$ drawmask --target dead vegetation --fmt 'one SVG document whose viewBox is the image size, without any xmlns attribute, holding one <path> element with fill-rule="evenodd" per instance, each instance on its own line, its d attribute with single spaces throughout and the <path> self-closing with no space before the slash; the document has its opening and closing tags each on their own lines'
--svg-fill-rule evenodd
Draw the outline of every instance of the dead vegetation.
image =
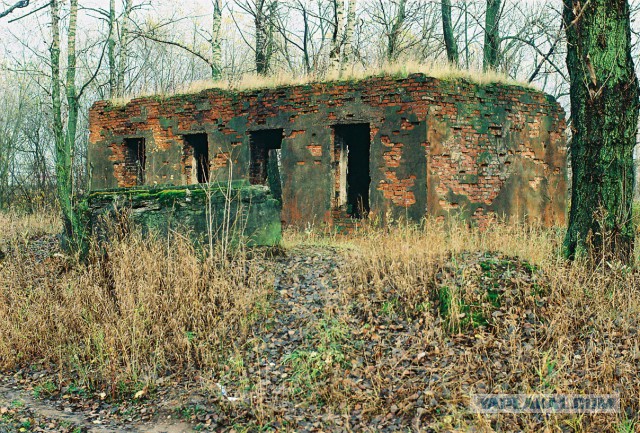
<svg viewBox="0 0 640 433">
<path fill-rule="evenodd" d="M 127 397 L 151 386 L 158 377 L 171 373 L 215 367 L 224 351 L 246 339 L 270 288 L 270 274 L 257 262 L 240 253 L 231 258 L 217 254 L 203 260 L 188 240 L 178 237 L 169 242 L 165 239 L 149 238 L 136 233 L 123 235 L 106 247 L 93 248 L 85 264 L 59 253 L 42 260 L 27 245 L 41 238 L 27 235 L 24 242 L 15 239 L 9 243 L 6 259 L 0 264 L 0 351 L 0 362 L 5 369 L 34 363 L 53 364 L 62 372 L 72 372 L 78 386 L 101 390 L 114 397 Z"/>
<path fill-rule="evenodd" d="M 12 246 L 0 267 L 0 359 L 5 370 L 36 364 L 56 371 L 52 395 L 66 383 L 76 383 L 93 393 L 107 392 L 119 400 L 140 391 L 152 395 L 158 379 L 172 373 L 200 378 L 196 390 L 204 399 L 197 405 L 186 404 L 179 409 L 203 429 L 249 431 L 349 430 L 354 431 L 501 431 L 636 432 L 640 393 L 638 331 L 640 273 L 634 269 L 608 266 L 592 272 L 579 264 L 566 264 L 558 257 L 563 231 L 519 225 L 496 225 L 482 232 L 457 223 L 446 224 L 430 221 L 421 226 L 367 229 L 351 237 L 327 237 L 311 231 L 287 234 L 288 257 L 264 260 L 241 254 L 231 259 L 219 257 L 205 259 L 182 240 L 146 239 L 130 233 L 82 265 L 61 255 L 38 261 L 30 249 L 19 246 L 35 241 L 31 236 L 9 242 Z M 474 393 L 543 393 L 608 394 L 617 392 L 621 395 L 623 412 L 618 415 L 476 415 L 469 412 L 469 396 Z"/>
<path fill-rule="evenodd" d="M 313 75 L 305 75 L 295 76 L 289 73 L 279 72 L 267 76 L 255 74 L 245 74 L 234 80 L 203 80 L 190 83 L 174 92 L 160 95 L 146 94 L 130 95 L 123 98 L 116 98 L 109 101 L 115 106 L 126 106 L 132 99 L 151 96 L 158 96 L 166 98 L 179 94 L 194 94 L 209 89 L 222 89 L 236 92 L 292 86 L 323 82 L 333 82 L 358 81 L 374 77 L 386 77 L 405 78 L 412 74 L 418 73 L 444 81 L 463 80 L 481 85 L 496 84 L 512 85 L 529 88 L 533 88 L 530 83 L 514 80 L 501 73 L 493 71 L 484 71 L 480 69 L 460 69 L 446 62 L 437 62 L 429 63 L 409 59 L 401 62 L 387 63 L 381 66 L 363 68 L 355 65 L 342 72 L 330 72 L 323 76 Z"/>
</svg>

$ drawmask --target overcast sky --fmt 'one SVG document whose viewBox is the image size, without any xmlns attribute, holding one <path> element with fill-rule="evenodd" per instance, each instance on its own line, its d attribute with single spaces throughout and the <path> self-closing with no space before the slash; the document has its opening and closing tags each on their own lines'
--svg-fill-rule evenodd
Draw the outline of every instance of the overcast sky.
<svg viewBox="0 0 640 433">
<path fill-rule="evenodd" d="M 31 0 L 30 5 L 24 9 L 18 9 L 0 21 L 0 53 L 14 55 L 22 51 L 24 47 L 21 41 L 28 43 L 30 48 L 42 47 L 43 39 L 49 37 L 48 25 L 50 20 L 48 7 L 25 18 L 12 22 L 10 21 L 48 4 L 50 0 Z M 211 13 L 212 7 L 210 0 L 151 0 L 152 6 L 146 9 L 144 14 L 152 19 L 159 19 L 175 15 L 182 16 L 195 16 L 202 15 L 206 17 Z M 87 34 L 97 30 L 96 26 L 98 22 L 93 18 L 96 14 L 86 10 L 79 13 L 79 31 Z M 80 7 L 109 9 L 109 0 L 79 0 Z M 1 9 L 4 10 L 11 4 L 18 0 L 0 0 Z M 118 0 L 116 4 L 120 9 L 122 1 Z"/>
</svg>

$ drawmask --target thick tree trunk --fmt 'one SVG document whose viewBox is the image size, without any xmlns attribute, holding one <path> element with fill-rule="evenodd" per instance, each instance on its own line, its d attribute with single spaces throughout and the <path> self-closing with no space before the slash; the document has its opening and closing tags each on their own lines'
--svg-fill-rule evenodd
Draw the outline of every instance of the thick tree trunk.
<svg viewBox="0 0 640 433">
<path fill-rule="evenodd" d="M 309 19 L 307 10 L 304 6 L 302 9 L 303 21 L 304 30 L 303 31 L 303 44 L 302 42 L 303 50 L 303 56 L 305 71 L 307 75 L 311 74 L 312 69 L 310 56 L 309 53 L 309 46 L 310 36 Z"/>
<path fill-rule="evenodd" d="M 485 19 L 485 34 L 483 54 L 483 62 L 484 70 L 493 70 L 497 69 L 499 62 L 500 49 L 501 41 L 499 29 L 500 14 L 501 8 L 501 0 L 487 0 L 487 3 Z"/>
<path fill-rule="evenodd" d="M 454 37 L 452 21 L 452 8 L 450 0 L 442 0 L 441 3 L 442 13 L 443 33 L 447 56 L 449 62 L 453 65 L 457 66 L 459 62 L 459 58 L 458 47 Z"/>
<path fill-rule="evenodd" d="M 71 173 L 71 157 L 65 148 L 65 142 L 64 127 L 62 119 L 62 104 L 60 84 L 60 57 L 61 53 L 60 36 L 60 6 L 58 0 L 52 0 L 50 5 L 51 13 L 51 30 L 52 42 L 50 53 L 52 73 L 51 80 L 52 114 L 53 120 L 52 124 L 55 143 L 55 167 L 57 191 L 59 203 L 61 210 L 65 234 L 68 236 L 72 234 L 72 218 L 71 187 L 72 178 Z"/>
<path fill-rule="evenodd" d="M 390 33 L 388 36 L 387 55 L 387 61 L 391 63 L 396 61 L 399 53 L 399 36 L 404 24 L 406 17 L 406 0 L 399 0 L 397 12 L 392 25 Z"/>
<path fill-rule="evenodd" d="M 565 252 L 568 258 L 585 257 L 593 259 L 632 261 L 635 231 L 632 219 L 632 206 L 634 179 L 633 151 L 636 141 L 639 107 L 639 90 L 631 52 L 630 12 L 627 0 L 592 0 L 587 2 L 575 0 L 564 0 L 564 17 L 568 46 L 567 64 L 571 83 L 571 109 L 573 121 L 573 133 L 571 153 L 573 180 L 569 226 L 565 241 Z"/>
<path fill-rule="evenodd" d="M 273 0 L 258 0 L 256 3 L 256 9 L 254 19 L 256 38 L 255 56 L 256 72 L 260 75 L 266 75 L 269 73 L 271 57 L 273 52 L 273 32 L 275 15 L 277 7 L 277 1 Z"/>
</svg>

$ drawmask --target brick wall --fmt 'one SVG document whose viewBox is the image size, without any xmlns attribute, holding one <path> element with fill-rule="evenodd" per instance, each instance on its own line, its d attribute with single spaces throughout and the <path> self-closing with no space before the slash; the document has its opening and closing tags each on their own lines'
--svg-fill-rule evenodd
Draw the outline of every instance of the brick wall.
<svg viewBox="0 0 640 433">
<path fill-rule="evenodd" d="M 183 134 L 208 133 L 212 180 L 250 179 L 250 131 L 283 128 L 281 155 L 283 219 L 288 224 L 317 224 L 344 217 L 344 209 L 337 208 L 341 183 L 339 153 L 336 148 L 333 125 L 369 123 L 371 133 L 370 161 L 361 162 L 369 165 L 371 180 L 369 192 L 372 216 L 419 219 L 426 215 L 443 216 L 458 214 L 484 224 L 498 217 L 509 216 L 538 220 L 548 225 L 564 223 L 566 199 L 565 113 L 552 98 L 534 90 L 506 85 L 480 85 L 459 81 L 441 81 L 418 74 L 403 79 L 373 78 L 356 82 L 323 83 L 235 93 L 216 89 L 166 99 L 152 98 L 137 99 L 123 107 L 116 107 L 105 101 L 96 103 L 91 109 L 89 159 L 93 189 L 133 186 L 130 178 L 123 175 L 125 138 L 145 138 L 146 151 L 145 184 L 179 184 L 194 182 L 185 163 Z"/>
</svg>

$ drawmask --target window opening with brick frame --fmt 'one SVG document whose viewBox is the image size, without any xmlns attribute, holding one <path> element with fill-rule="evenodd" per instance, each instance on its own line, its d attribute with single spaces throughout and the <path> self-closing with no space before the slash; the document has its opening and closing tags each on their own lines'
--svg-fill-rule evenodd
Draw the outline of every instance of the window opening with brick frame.
<svg viewBox="0 0 640 433">
<path fill-rule="evenodd" d="M 135 138 L 128 138 L 124 140 L 125 154 L 125 178 L 133 185 L 145 185 L 146 151 L 145 139 L 140 137 Z"/>
<path fill-rule="evenodd" d="M 209 160 L 208 137 L 205 132 L 200 134 L 190 134 L 184 136 L 184 147 L 183 153 L 185 169 L 190 183 L 207 183 L 210 179 L 210 165 Z"/>
</svg>

